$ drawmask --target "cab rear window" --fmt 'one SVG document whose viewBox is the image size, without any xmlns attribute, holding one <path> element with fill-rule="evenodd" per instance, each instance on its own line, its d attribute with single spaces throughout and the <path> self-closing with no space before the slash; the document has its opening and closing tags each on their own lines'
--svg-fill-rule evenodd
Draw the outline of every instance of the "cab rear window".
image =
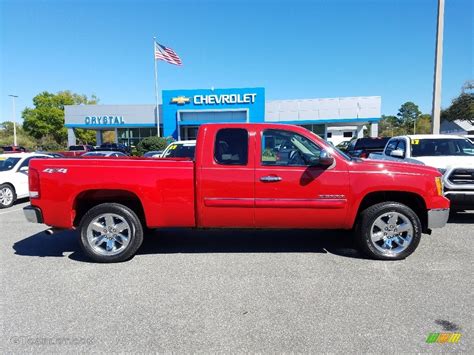
<svg viewBox="0 0 474 355">
<path fill-rule="evenodd" d="M 219 164 L 224 165 L 247 165 L 248 161 L 248 133 L 246 129 L 238 128 L 226 128 L 218 131 L 216 135 L 214 154 L 215 161 Z"/>
</svg>

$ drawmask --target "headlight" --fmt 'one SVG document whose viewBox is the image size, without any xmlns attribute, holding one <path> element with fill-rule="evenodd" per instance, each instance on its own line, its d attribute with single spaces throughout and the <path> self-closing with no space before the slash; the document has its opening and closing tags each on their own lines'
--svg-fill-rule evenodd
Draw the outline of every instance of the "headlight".
<svg viewBox="0 0 474 355">
<path fill-rule="evenodd" d="M 443 184 L 442 177 L 435 177 L 435 182 L 437 190 L 438 195 L 441 196 L 443 195 Z"/>
</svg>

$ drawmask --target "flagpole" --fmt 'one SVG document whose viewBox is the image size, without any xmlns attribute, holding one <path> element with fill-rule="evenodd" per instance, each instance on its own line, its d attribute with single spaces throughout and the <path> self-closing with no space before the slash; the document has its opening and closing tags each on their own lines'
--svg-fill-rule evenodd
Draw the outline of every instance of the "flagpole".
<svg viewBox="0 0 474 355">
<path fill-rule="evenodd" d="M 155 90 L 156 108 L 155 106 L 156 114 L 157 135 L 159 137 L 161 136 L 160 127 L 159 105 L 158 81 L 157 65 L 157 61 L 155 55 L 156 37 L 153 37 L 153 51 L 154 65 L 155 85 Z"/>
</svg>

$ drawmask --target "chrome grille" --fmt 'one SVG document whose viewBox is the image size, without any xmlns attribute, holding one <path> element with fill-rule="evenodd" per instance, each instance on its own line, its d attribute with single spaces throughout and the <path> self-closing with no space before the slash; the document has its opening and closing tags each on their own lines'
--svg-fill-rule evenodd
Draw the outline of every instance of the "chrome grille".
<svg viewBox="0 0 474 355">
<path fill-rule="evenodd" d="M 451 173 L 448 179 L 452 184 L 474 184 L 474 169 L 456 169 L 451 172 Z"/>
</svg>

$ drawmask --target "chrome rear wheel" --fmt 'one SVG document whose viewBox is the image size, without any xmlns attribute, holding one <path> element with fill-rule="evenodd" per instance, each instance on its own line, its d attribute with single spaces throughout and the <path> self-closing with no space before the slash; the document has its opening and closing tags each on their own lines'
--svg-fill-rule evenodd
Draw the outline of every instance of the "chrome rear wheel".
<svg viewBox="0 0 474 355">
<path fill-rule="evenodd" d="M 116 214 L 110 213 L 106 214 L 101 214 L 90 222 L 87 229 L 87 239 L 92 249 L 98 254 L 106 256 L 110 256 L 118 254 L 124 250 L 129 245 L 131 233 L 131 228 L 128 222 L 122 217 Z"/>
<path fill-rule="evenodd" d="M 141 221 L 133 210 L 126 206 L 116 203 L 103 203 L 92 208 L 82 217 L 80 225 L 80 240 L 81 246 L 85 253 L 94 261 L 108 263 L 125 261 L 134 256 L 142 243 L 143 239 L 143 227 Z"/>
</svg>

